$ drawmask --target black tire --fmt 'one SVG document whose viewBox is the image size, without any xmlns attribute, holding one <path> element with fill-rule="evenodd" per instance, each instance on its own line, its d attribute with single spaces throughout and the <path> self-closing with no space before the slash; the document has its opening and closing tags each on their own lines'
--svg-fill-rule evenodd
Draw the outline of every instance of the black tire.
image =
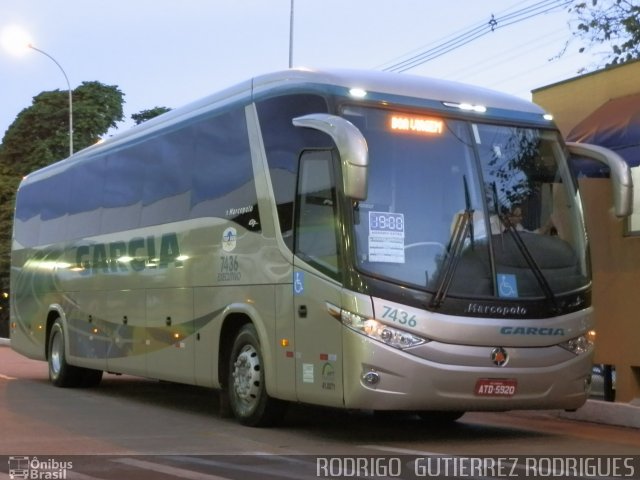
<svg viewBox="0 0 640 480">
<path fill-rule="evenodd" d="M 49 377 L 52 384 L 58 387 L 68 388 L 77 387 L 92 387 L 96 386 L 100 383 L 103 371 L 78 367 L 68 364 L 66 360 L 65 341 L 65 334 L 61 319 L 56 319 L 50 330 L 48 341 L 48 355 Z"/>
<path fill-rule="evenodd" d="M 103 371 L 99 370 L 84 368 L 80 368 L 81 372 L 81 380 L 79 386 L 85 388 L 91 388 L 99 386 L 101 382 L 103 374 Z"/>
<path fill-rule="evenodd" d="M 422 411 L 417 413 L 418 417 L 423 421 L 432 425 L 437 426 L 445 426 L 454 423 L 464 415 L 465 411 Z"/>
<path fill-rule="evenodd" d="M 255 327 L 251 324 L 246 324 L 241 328 L 236 337 L 232 348 L 229 360 L 228 385 L 228 390 L 229 405 L 234 416 L 241 424 L 254 427 L 261 427 L 272 426 L 281 420 L 285 409 L 284 402 L 269 397 L 266 390 L 263 360 L 260 345 Z"/>
</svg>

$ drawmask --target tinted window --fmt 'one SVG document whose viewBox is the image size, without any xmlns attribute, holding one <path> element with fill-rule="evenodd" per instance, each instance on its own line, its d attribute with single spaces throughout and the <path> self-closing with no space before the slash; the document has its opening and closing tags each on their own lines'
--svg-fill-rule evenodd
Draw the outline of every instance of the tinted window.
<svg viewBox="0 0 640 480">
<path fill-rule="evenodd" d="M 288 245 L 292 248 L 291 241 L 293 210 L 298 161 L 301 151 L 306 148 L 315 147 L 330 148 L 332 144 L 328 136 L 315 130 L 295 127 L 292 123 L 292 118 L 312 113 L 326 113 L 328 109 L 326 100 L 318 95 L 304 94 L 283 96 L 264 100 L 257 103 L 258 114 L 274 193 L 277 205 L 281 232 Z"/>
<path fill-rule="evenodd" d="M 238 109 L 194 125 L 194 133 L 197 139 L 193 156 L 193 164 L 191 168 L 192 181 L 191 204 L 191 217 L 215 216 L 229 219 L 253 231 L 260 231 L 260 226 L 256 194 L 244 108 Z"/>
<path fill-rule="evenodd" d="M 335 181 L 333 173 L 331 152 L 325 150 L 305 152 L 300 163 L 300 176 L 298 184 L 298 210 L 296 236 L 296 254 L 330 276 L 337 277 L 339 272 L 338 253 L 338 228 Z"/>
<path fill-rule="evenodd" d="M 200 217 L 224 217 L 254 231 L 260 230 L 257 202 L 244 110 L 241 108 L 196 121 L 174 130 L 161 132 L 152 137 L 96 157 L 83 160 L 63 171 L 20 188 L 16 218 L 16 237 L 25 245 L 54 243 L 65 239 L 80 238 Z"/>
</svg>

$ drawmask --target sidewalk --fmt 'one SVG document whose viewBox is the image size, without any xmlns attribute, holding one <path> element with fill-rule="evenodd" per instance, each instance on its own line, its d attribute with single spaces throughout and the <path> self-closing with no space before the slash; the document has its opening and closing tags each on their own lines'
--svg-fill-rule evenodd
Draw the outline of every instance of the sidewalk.
<svg viewBox="0 0 640 480">
<path fill-rule="evenodd" d="M 560 410 L 556 410 L 549 413 L 560 418 L 589 422 L 611 425 L 635 428 L 640 429 L 640 399 L 636 399 L 630 403 L 625 403 L 607 402 L 599 400 L 589 399 L 583 407 L 574 412 L 568 412 Z M 0 346 L 10 346 L 10 340 L 6 338 L 0 338 Z M 540 413 L 540 411 L 531 411 L 535 413 Z"/>
<path fill-rule="evenodd" d="M 561 418 L 620 426 L 635 428 L 640 429 L 640 399 L 636 399 L 630 403 L 610 402 L 589 399 L 583 407 L 574 412 L 559 411 L 557 416 Z"/>
</svg>

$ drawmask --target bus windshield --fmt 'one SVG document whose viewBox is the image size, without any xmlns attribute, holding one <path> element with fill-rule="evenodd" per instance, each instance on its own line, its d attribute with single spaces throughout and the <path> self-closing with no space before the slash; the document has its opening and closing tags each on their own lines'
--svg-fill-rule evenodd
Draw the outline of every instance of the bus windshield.
<svg viewBox="0 0 640 480">
<path fill-rule="evenodd" d="M 348 106 L 343 109 L 343 115 L 361 130 L 369 146 L 369 181 L 367 198 L 354 204 L 354 231 L 357 268 L 364 274 L 435 293 L 467 298 L 549 298 L 574 292 L 589 285 L 586 238 L 577 193 L 564 159 L 564 154 L 556 132 L 534 128 L 484 124 L 455 119 L 381 109 Z"/>
</svg>

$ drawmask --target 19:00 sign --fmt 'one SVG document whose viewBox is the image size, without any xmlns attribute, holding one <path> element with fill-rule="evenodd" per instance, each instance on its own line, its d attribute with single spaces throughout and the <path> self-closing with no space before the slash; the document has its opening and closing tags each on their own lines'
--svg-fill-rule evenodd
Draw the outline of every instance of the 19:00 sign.
<svg viewBox="0 0 640 480">
<path fill-rule="evenodd" d="M 386 213 L 376 212 L 370 212 L 369 217 L 369 226 L 370 230 L 385 231 L 391 231 L 404 232 L 404 218 L 403 214 Z"/>
</svg>

